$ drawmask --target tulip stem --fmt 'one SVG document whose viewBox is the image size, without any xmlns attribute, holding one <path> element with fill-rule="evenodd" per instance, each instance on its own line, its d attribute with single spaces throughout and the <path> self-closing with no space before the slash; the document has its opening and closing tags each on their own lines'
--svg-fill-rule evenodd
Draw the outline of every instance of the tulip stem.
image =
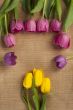
<svg viewBox="0 0 73 110">
<path fill-rule="evenodd" d="M 46 110 L 46 94 L 43 94 L 42 97 L 42 102 L 41 109 L 39 110 Z"/>
<path fill-rule="evenodd" d="M 1 37 L 2 30 L 1 19 L 0 20 L 0 35 Z"/>
<path fill-rule="evenodd" d="M 18 7 L 15 7 L 14 10 L 15 19 L 17 20 L 19 15 L 18 14 Z"/>
<path fill-rule="evenodd" d="M 33 96 L 33 101 L 35 106 L 35 110 L 39 110 L 40 106 L 40 103 L 38 91 L 36 87 L 35 86 L 35 82 L 33 77 L 33 84 L 32 88 Z"/>
<path fill-rule="evenodd" d="M 0 36 L 3 36 L 4 34 L 4 19 L 1 19 L 5 17 L 4 16 L 0 18 Z"/>
<path fill-rule="evenodd" d="M 6 34 L 8 34 L 8 30 L 7 21 L 7 15 L 5 13 L 5 24 Z"/>
<path fill-rule="evenodd" d="M 28 95 L 28 91 L 27 91 L 26 95 L 28 107 L 28 110 L 32 110 L 29 100 Z"/>
<path fill-rule="evenodd" d="M 43 13 L 42 17 L 44 18 L 45 16 L 45 10 L 46 0 L 44 0 L 43 3 L 44 7 L 43 5 Z"/>
</svg>

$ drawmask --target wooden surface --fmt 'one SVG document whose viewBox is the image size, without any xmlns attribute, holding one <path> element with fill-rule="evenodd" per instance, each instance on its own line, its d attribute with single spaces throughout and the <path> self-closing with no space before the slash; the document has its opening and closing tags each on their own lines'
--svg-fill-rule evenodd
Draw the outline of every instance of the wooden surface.
<svg viewBox="0 0 73 110">
<path fill-rule="evenodd" d="M 58 50 L 53 47 L 52 42 L 53 36 L 52 34 L 44 33 L 39 34 L 35 33 L 24 33 L 15 35 L 16 42 L 16 46 L 12 48 L 8 49 L 2 46 L 2 42 L 1 44 L 0 42 L 0 57 L 5 56 L 3 55 L 7 52 L 14 51 L 16 54 L 18 58 L 17 57 L 17 62 L 16 66 L 12 67 L 5 67 L 4 65 L 0 64 L 0 110 L 26 110 L 26 109 L 25 105 L 21 99 L 20 94 L 20 90 L 22 78 L 23 78 L 24 74 L 35 67 L 36 68 L 40 68 L 44 70 L 46 76 L 50 77 L 52 84 L 52 88 L 50 96 L 47 97 L 47 110 L 73 110 L 73 60 L 70 60 L 65 68 L 61 70 L 56 69 L 56 68 L 52 60 L 54 57 L 55 56 L 61 54 L 67 57 L 73 56 L 73 28 L 71 28 L 69 32 L 71 35 L 71 45 L 69 49 L 65 50 Z M 0 41 L 1 42 L 1 39 Z"/>
</svg>

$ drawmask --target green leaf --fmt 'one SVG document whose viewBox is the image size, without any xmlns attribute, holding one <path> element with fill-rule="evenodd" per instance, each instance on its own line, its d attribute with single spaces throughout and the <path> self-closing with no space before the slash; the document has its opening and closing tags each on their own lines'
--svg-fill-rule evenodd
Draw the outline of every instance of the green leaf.
<svg viewBox="0 0 73 110">
<path fill-rule="evenodd" d="M 9 6 L 5 11 L 6 12 L 8 12 L 12 10 L 18 5 L 19 1 L 20 0 L 12 0 Z"/>
<path fill-rule="evenodd" d="M 5 11 L 8 7 L 10 2 L 12 1 L 10 0 L 4 0 L 3 4 L 0 10 L 0 18 L 3 18 L 5 13 Z"/>
<path fill-rule="evenodd" d="M 27 98 L 28 110 L 32 110 L 32 108 L 29 100 L 28 93 L 27 91 Z"/>
<path fill-rule="evenodd" d="M 21 97 L 24 103 L 27 105 L 27 100 L 25 90 L 22 86 L 21 89 Z"/>
<path fill-rule="evenodd" d="M 39 106 L 40 102 L 39 104 L 39 99 L 38 92 L 36 88 L 33 88 L 33 92 L 34 96 L 33 94 L 33 100 L 35 105 L 35 109 L 38 110 L 39 110 L 40 104 Z"/>
<path fill-rule="evenodd" d="M 46 110 L 46 94 L 43 94 L 42 97 L 42 102 L 41 109 L 39 110 Z"/>
<path fill-rule="evenodd" d="M 40 106 L 40 101 L 38 91 L 35 87 L 35 82 L 33 78 L 32 92 L 33 94 L 33 100 L 35 107 L 36 110 L 39 110 Z"/>
<path fill-rule="evenodd" d="M 25 13 L 30 12 L 31 8 L 31 0 L 22 0 L 22 6 Z"/>
<path fill-rule="evenodd" d="M 64 0 L 65 5 L 68 6 L 71 0 Z"/>
<path fill-rule="evenodd" d="M 28 110 L 32 110 L 31 104 L 30 104 L 28 95 L 28 91 L 26 91 L 26 89 L 22 87 L 21 88 L 21 97 L 23 101 L 26 105 L 26 108 L 27 106 Z"/>
<path fill-rule="evenodd" d="M 35 109 L 38 110 L 39 110 L 38 101 L 36 96 L 34 94 L 33 96 L 33 100 L 35 105 Z"/>
<path fill-rule="evenodd" d="M 51 10 L 54 4 L 55 0 L 44 0 L 44 4 L 43 11 L 43 17 L 44 15 L 47 19 L 49 17 Z"/>
<path fill-rule="evenodd" d="M 30 0 L 31 11 L 36 5 L 37 3 L 37 0 Z"/>
<path fill-rule="evenodd" d="M 7 7 L 8 7 L 10 2 L 12 1 L 10 0 L 4 0 L 3 4 L 0 10 L 0 13 L 3 13 Z"/>
<path fill-rule="evenodd" d="M 35 13 L 41 11 L 43 8 L 44 4 L 44 0 L 38 0 L 36 5 L 31 11 L 31 13 Z"/>
<path fill-rule="evenodd" d="M 22 0 L 22 6 L 24 11 L 26 12 L 27 11 L 27 7 L 28 1 L 26 0 Z"/>
<path fill-rule="evenodd" d="M 61 0 L 57 0 L 55 1 L 56 3 L 56 9 L 59 21 L 60 20 L 61 20 L 62 11 L 62 7 Z"/>
<path fill-rule="evenodd" d="M 0 18 L 1 27 L 0 31 L 1 29 L 1 35 L 4 36 L 5 32 L 5 21 L 4 17 L 2 18 Z"/>
<path fill-rule="evenodd" d="M 64 21 L 63 25 L 63 29 L 66 30 L 70 27 L 68 26 L 71 26 L 73 22 L 73 0 L 71 0 L 67 14 L 67 15 Z"/>
<path fill-rule="evenodd" d="M 56 15 L 55 8 L 55 1 L 52 7 L 51 6 L 49 17 L 50 19 L 55 18 L 55 13 Z"/>
<path fill-rule="evenodd" d="M 2 34 L 2 20 L 0 18 L 0 37 Z"/>
<path fill-rule="evenodd" d="M 23 102 L 27 105 L 27 100 L 25 96 L 22 97 Z"/>
<path fill-rule="evenodd" d="M 39 97 L 37 89 L 34 87 L 33 90 L 33 92 L 37 98 L 38 102 L 39 101 Z"/>
<path fill-rule="evenodd" d="M 19 15 L 18 8 L 18 6 L 14 8 L 15 18 L 16 19 L 18 19 Z"/>
<path fill-rule="evenodd" d="M 7 14 L 6 13 L 4 19 L 5 17 L 5 29 L 7 35 L 8 33 L 8 24 L 7 20 L 8 22 L 7 18 Z"/>
</svg>

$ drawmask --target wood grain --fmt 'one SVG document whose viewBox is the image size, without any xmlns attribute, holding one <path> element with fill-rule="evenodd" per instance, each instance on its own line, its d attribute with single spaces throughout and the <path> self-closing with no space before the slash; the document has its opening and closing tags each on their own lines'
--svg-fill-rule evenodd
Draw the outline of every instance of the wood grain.
<svg viewBox="0 0 73 110">
<path fill-rule="evenodd" d="M 52 87 L 51 94 L 48 96 L 47 101 L 47 110 L 73 110 L 73 60 L 68 61 L 68 63 L 66 67 L 64 69 L 60 70 L 57 69 L 52 61 L 55 56 L 61 54 L 67 57 L 73 56 L 73 26 L 69 31 L 69 32 L 71 35 L 71 45 L 69 49 L 63 50 L 58 50 L 52 46 L 52 40 L 54 36 L 53 34 L 45 33 L 22 33 L 15 35 L 16 42 L 16 46 L 10 49 L 6 48 L 2 45 L 2 41 L 0 39 L 0 57 L 5 56 L 3 55 L 7 52 L 14 51 L 16 54 L 18 58 L 17 57 L 17 62 L 16 66 L 12 67 L 7 67 L 1 64 L 0 65 L 0 110 L 26 110 L 25 104 L 22 101 L 20 96 L 20 92 L 21 82 L 23 77 L 25 73 L 31 70 L 35 67 L 36 68 L 40 68 L 44 70 L 46 76 L 50 77 L 52 82 Z"/>
</svg>

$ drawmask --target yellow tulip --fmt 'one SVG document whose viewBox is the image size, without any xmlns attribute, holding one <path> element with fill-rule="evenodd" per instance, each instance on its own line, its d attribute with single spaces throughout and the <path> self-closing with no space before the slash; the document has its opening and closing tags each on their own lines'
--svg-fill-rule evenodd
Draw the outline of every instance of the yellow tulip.
<svg viewBox="0 0 73 110">
<path fill-rule="evenodd" d="M 43 78 L 43 81 L 41 87 L 41 91 L 42 93 L 46 93 L 50 92 L 51 84 L 50 83 L 50 79 L 48 78 Z"/>
<path fill-rule="evenodd" d="M 32 81 L 33 77 L 32 73 L 27 73 L 23 81 L 23 88 L 24 86 L 27 90 L 28 89 L 32 87 Z"/>
<path fill-rule="evenodd" d="M 43 74 L 42 70 L 36 69 L 34 69 L 33 72 L 35 85 L 37 87 L 41 86 L 43 78 Z"/>
</svg>

